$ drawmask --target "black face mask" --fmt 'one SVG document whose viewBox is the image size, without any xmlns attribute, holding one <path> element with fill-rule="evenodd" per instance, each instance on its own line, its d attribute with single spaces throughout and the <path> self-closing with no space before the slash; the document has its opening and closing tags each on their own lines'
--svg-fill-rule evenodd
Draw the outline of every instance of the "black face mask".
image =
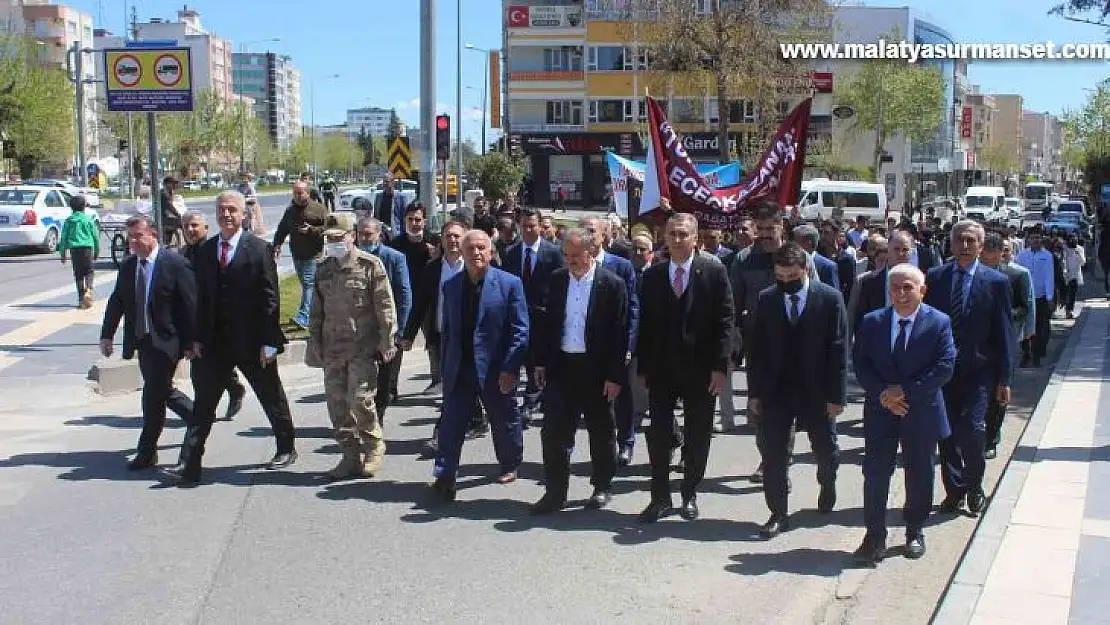
<svg viewBox="0 0 1110 625">
<path fill-rule="evenodd" d="M 802 288 L 803 284 L 803 280 L 794 280 L 790 281 L 776 280 L 777 287 L 783 292 L 789 295 L 798 293 Z"/>
</svg>

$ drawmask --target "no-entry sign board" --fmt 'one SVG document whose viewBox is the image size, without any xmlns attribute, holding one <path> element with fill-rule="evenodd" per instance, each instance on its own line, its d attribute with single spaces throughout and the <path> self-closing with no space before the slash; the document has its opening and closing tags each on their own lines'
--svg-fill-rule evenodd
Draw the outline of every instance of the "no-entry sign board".
<svg viewBox="0 0 1110 625">
<path fill-rule="evenodd" d="M 104 64 L 106 76 L 107 110 L 114 112 L 188 112 L 193 110 L 194 104 L 190 49 L 186 47 L 132 48 L 104 50 Z"/>
</svg>

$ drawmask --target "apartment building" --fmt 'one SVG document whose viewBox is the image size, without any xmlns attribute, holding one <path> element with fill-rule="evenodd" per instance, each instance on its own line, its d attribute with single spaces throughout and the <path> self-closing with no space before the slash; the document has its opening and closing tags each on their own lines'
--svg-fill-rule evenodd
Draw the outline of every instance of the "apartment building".
<svg viewBox="0 0 1110 625">
<path fill-rule="evenodd" d="M 161 18 L 152 18 L 147 22 L 138 24 L 138 39 L 143 40 L 176 40 L 179 46 L 189 47 L 191 51 L 192 75 L 195 89 L 210 89 L 224 102 L 231 105 L 236 99 L 233 87 L 232 60 L 232 42 L 207 31 L 202 25 L 200 13 L 186 5 L 176 13 L 178 21 L 174 22 Z"/>
<path fill-rule="evenodd" d="M 1026 110 L 1022 114 L 1023 168 L 1026 175 L 1040 181 L 1063 182 L 1067 176 L 1062 158 L 1062 123 L 1055 115 Z"/>
<path fill-rule="evenodd" d="M 232 53 L 233 92 L 250 98 L 254 101 L 253 110 L 268 130 L 271 140 L 282 150 L 287 150 L 300 135 L 301 101 L 301 87 L 300 72 L 293 63 L 291 57 L 270 52 L 256 53 Z"/>
<path fill-rule="evenodd" d="M 1023 96 L 1014 94 L 994 94 L 993 97 L 996 107 L 995 111 L 991 145 L 999 148 L 1001 152 L 1011 157 L 1015 166 L 1013 172 L 1005 172 L 1015 174 L 1021 171 L 1024 163 L 1022 122 L 1023 118 Z"/>
<path fill-rule="evenodd" d="M 970 150 L 968 160 L 968 169 L 973 170 L 981 170 L 985 167 L 978 159 L 984 149 L 995 144 L 995 120 L 997 116 L 997 104 L 994 96 L 978 93 L 978 87 L 973 87 L 973 92 L 966 97 L 963 108 L 963 114 L 961 118 L 961 137 L 968 140 Z"/>
<path fill-rule="evenodd" d="M 365 107 L 356 109 L 348 109 L 346 115 L 346 124 L 353 138 L 358 136 L 361 131 L 374 136 L 388 136 L 390 125 L 394 110 L 377 107 Z M 400 136 L 405 136 L 407 129 L 402 121 Z"/>
<path fill-rule="evenodd" d="M 21 33 L 38 42 L 37 57 L 42 64 L 65 70 L 68 50 L 76 43 L 80 43 L 81 47 L 91 49 L 94 44 L 93 16 L 68 6 L 37 0 L 8 0 L 0 4 L 0 27 L 7 32 Z M 93 159 L 101 157 L 99 114 L 96 105 L 96 90 L 86 88 L 84 100 L 86 157 Z M 97 77 L 92 55 L 86 55 L 83 70 L 83 78 L 90 81 Z"/>
</svg>

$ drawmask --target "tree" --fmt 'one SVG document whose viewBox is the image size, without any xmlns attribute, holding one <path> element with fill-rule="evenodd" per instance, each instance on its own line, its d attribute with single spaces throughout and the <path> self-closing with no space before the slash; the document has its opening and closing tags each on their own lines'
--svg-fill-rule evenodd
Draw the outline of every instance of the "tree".
<svg viewBox="0 0 1110 625">
<path fill-rule="evenodd" d="M 715 92 L 718 112 L 717 130 L 721 162 L 731 160 L 728 141 L 732 103 L 740 97 L 752 100 L 757 113 L 755 127 L 747 142 L 739 147 L 745 162 L 757 158 L 777 128 L 776 114 L 779 101 L 798 95 L 793 85 L 807 84 L 811 68 L 806 64 L 784 59 L 779 44 L 816 42 L 828 39 L 831 10 L 825 0 L 764 0 L 760 3 L 725 0 L 710 3 L 710 13 L 704 13 L 704 4 L 683 0 L 638 0 L 639 9 L 627 21 L 635 32 L 626 38 L 648 44 L 647 56 L 652 72 L 671 72 L 667 80 L 694 93 L 709 86 Z M 640 64 L 642 59 L 635 58 L 632 64 Z"/>
<path fill-rule="evenodd" d="M 524 163 L 518 159 L 512 159 L 502 152 L 490 152 L 485 155 L 476 156 L 469 161 L 465 170 L 469 180 L 477 182 L 487 200 L 491 202 L 497 202 L 515 194 L 523 179 L 524 173 Z"/>
<path fill-rule="evenodd" d="M 1 36 L 0 42 L 7 54 L 0 56 L 0 122 L 8 140 L 13 142 L 21 177 L 30 178 L 42 166 L 53 166 L 59 169 L 67 169 L 76 151 L 75 102 L 73 87 L 62 70 L 40 65 L 35 57 L 36 49 L 34 42 L 19 36 Z"/>
<path fill-rule="evenodd" d="M 391 139 L 401 136 L 401 121 L 397 114 L 395 109 L 391 109 L 391 112 L 388 132 L 390 141 Z"/>
<path fill-rule="evenodd" d="M 1015 172 L 1019 165 L 1017 157 L 1013 152 L 1005 146 L 1000 144 L 992 144 L 980 148 L 977 152 L 977 163 L 981 165 L 981 169 L 983 169 L 990 172 L 990 180 L 993 185 L 994 174 L 999 173 L 1005 174 Z"/>
<path fill-rule="evenodd" d="M 853 106 L 855 111 L 850 132 L 857 136 L 870 132 L 875 132 L 873 159 L 874 172 L 881 170 L 881 158 L 886 140 L 898 133 L 916 143 L 925 143 L 934 139 L 943 121 L 945 102 L 945 79 L 937 68 L 908 64 L 902 61 L 869 60 L 858 65 L 857 71 L 848 78 L 840 81 L 834 97 L 837 103 Z M 888 40 L 899 40 L 899 35 L 887 35 Z"/>
</svg>

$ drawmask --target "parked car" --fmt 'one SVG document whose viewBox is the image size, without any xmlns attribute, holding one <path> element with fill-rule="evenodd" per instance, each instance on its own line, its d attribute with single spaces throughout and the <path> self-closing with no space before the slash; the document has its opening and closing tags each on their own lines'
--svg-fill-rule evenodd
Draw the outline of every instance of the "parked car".
<svg viewBox="0 0 1110 625">
<path fill-rule="evenodd" d="M 382 181 L 370 187 L 351 189 L 339 193 L 339 204 L 337 210 L 355 210 L 355 199 L 364 198 L 372 208 L 377 196 L 385 188 Z M 395 189 L 400 191 L 405 200 L 406 204 L 415 201 L 418 184 L 415 180 L 402 179 L 396 181 Z"/>
<path fill-rule="evenodd" d="M 25 246 L 36 246 L 51 254 L 56 251 L 64 221 L 71 213 L 68 200 L 74 195 L 64 189 L 52 186 L 26 185 L 0 187 L 0 245 Z M 99 230 L 100 218 L 95 208 L 86 205 L 85 212 L 91 217 Z"/>
<path fill-rule="evenodd" d="M 98 190 L 88 187 L 82 188 L 67 181 L 55 179 L 32 179 L 21 184 L 28 186 L 32 186 L 62 189 L 71 197 L 77 195 L 82 195 L 86 198 L 86 202 L 88 206 L 99 208 L 102 204 Z"/>
</svg>

